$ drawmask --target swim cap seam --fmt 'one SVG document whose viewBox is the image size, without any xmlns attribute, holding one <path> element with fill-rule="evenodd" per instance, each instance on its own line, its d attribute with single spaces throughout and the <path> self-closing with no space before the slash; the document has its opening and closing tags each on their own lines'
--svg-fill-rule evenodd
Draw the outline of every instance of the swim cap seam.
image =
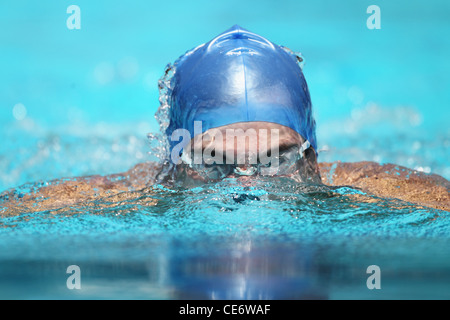
<svg viewBox="0 0 450 320">
<path fill-rule="evenodd" d="M 250 121 L 249 116 L 248 100 L 247 87 L 246 69 L 245 60 L 244 54 L 242 54 L 243 71 L 244 81 L 244 95 L 245 99 L 246 115 L 246 121 Z"/>
<path fill-rule="evenodd" d="M 245 57 L 245 53 L 243 52 L 241 53 L 243 69 L 244 85 L 244 93 L 245 105 L 246 111 L 245 118 L 247 122 L 250 121 L 249 114 L 248 100 L 247 85 L 246 68 Z M 237 25 L 234 26 L 238 28 L 237 34 L 240 34 L 242 31 L 241 27 Z M 239 39 L 239 43 L 241 40 L 242 39 Z"/>
</svg>

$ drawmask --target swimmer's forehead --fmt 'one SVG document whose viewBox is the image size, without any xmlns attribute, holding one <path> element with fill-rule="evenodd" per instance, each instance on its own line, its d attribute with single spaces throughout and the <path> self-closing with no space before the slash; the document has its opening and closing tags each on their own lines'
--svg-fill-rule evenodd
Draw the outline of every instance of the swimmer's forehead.
<svg viewBox="0 0 450 320">
<path fill-rule="evenodd" d="M 224 139 L 220 142 L 224 149 L 226 147 L 227 137 L 231 137 L 236 142 L 233 137 L 243 137 L 248 138 L 255 137 L 258 139 L 254 142 L 259 145 L 267 142 L 272 148 L 275 147 L 281 150 L 287 149 L 295 145 L 299 146 L 305 142 L 305 139 L 299 134 L 291 128 L 275 123 L 257 121 L 259 122 L 240 122 L 222 126 L 210 129 L 201 134 L 197 135 L 192 139 L 190 141 L 189 145 L 192 146 L 202 144 L 202 148 L 211 147 L 211 143 L 215 141 L 217 143 L 219 138 Z M 260 141 L 264 139 L 267 141 Z"/>
</svg>

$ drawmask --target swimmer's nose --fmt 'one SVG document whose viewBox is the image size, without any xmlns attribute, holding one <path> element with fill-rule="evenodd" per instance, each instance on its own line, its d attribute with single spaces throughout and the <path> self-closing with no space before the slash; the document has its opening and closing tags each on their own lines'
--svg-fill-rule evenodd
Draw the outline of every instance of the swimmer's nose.
<svg viewBox="0 0 450 320">
<path fill-rule="evenodd" d="M 251 42 L 274 48 L 273 44 L 268 40 L 261 36 L 251 32 L 243 28 L 238 25 L 235 25 L 209 42 L 208 49 L 212 48 L 212 47 L 228 40 L 234 40 L 239 39 L 253 41 Z"/>
</svg>

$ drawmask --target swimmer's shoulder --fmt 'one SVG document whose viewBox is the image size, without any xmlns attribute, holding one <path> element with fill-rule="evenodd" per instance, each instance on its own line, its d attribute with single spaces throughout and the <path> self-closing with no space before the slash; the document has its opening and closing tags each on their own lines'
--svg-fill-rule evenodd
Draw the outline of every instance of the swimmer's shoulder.
<svg viewBox="0 0 450 320">
<path fill-rule="evenodd" d="M 98 175 L 58 179 L 53 180 L 43 183 L 36 183 L 11 189 L 0 194 L 0 216 L 9 216 L 24 213 L 29 213 L 41 211 L 51 210 L 88 203 L 97 199 L 105 197 L 110 197 L 125 192 L 130 192 L 143 189 L 148 186 L 153 184 L 160 168 L 159 163 L 147 162 L 136 165 L 126 172 L 102 176 Z"/>
<path fill-rule="evenodd" d="M 367 161 L 359 162 L 337 162 L 319 164 L 323 184 L 336 186 L 343 185 L 348 185 L 359 188 L 365 192 L 384 198 L 394 198 L 421 205 L 435 208 L 443 210 L 450 211 L 450 182 L 443 177 L 436 174 L 429 174 L 394 164 L 381 164 L 374 162 Z"/>
</svg>

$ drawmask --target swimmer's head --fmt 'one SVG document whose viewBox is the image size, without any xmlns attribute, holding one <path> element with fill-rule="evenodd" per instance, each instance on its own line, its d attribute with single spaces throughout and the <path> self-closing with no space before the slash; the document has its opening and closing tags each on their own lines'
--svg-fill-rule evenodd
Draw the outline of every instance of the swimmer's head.
<svg viewBox="0 0 450 320">
<path fill-rule="evenodd" d="M 304 76 L 298 61 L 299 57 L 286 48 L 281 47 L 258 35 L 236 25 L 210 41 L 188 52 L 177 60 L 174 65 L 174 73 L 171 79 L 168 92 L 169 122 L 166 132 L 169 139 L 171 152 L 182 153 L 181 144 L 183 148 L 188 146 L 190 139 L 203 134 L 214 128 L 232 128 L 242 123 L 247 127 L 254 125 L 260 128 L 266 123 L 269 127 L 273 125 L 288 129 L 299 137 L 294 143 L 313 152 L 315 162 L 317 148 L 315 130 L 315 123 L 312 113 L 310 96 Z M 186 141 L 180 143 L 181 135 Z M 201 123 L 200 130 L 197 123 Z M 180 129 L 187 134 L 180 133 Z"/>
</svg>

